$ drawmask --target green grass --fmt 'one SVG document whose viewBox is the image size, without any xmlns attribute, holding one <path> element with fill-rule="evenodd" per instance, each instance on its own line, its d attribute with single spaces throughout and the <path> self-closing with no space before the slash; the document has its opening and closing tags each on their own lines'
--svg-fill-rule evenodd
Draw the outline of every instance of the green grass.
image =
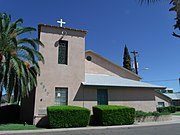
<svg viewBox="0 0 180 135">
<path fill-rule="evenodd" d="M 173 113 L 172 115 L 180 116 L 180 112 L 175 112 L 177 113 Z"/>
<path fill-rule="evenodd" d="M 24 124 L 0 124 L 0 131 L 16 130 L 35 130 L 40 129 L 42 128 L 38 128 L 34 125 L 25 125 L 24 127 Z"/>
</svg>

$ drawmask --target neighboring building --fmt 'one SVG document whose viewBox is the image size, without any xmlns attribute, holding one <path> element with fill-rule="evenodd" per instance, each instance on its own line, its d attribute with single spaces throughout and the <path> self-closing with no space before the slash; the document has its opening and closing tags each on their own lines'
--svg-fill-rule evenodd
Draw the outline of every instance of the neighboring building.
<svg viewBox="0 0 180 135">
<path fill-rule="evenodd" d="M 159 91 L 159 92 L 164 93 L 173 93 L 173 88 L 168 88 L 160 90 Z"/>
<path fill-rule="evenodd" d="M 163 94 L 171 99 L 171 105 L 178 106 L 180 106 L 180 93 L 163 93 Z"/>
<path fill-rule="evenodd" d="M 148 112 L 156 111 L 157 104 L 155 99 L 157 95 L 155 90 L 161 89 L 165 89 L 165 87 L 158 86 L 146 83 L 140 81 L 140 77 L 132 72 L 122 67 L 117 65 L 97 54 L 91 51 L 85 51 L 85 41 L 86 31 L 40 24 L 38 27 L 39 29 L 39 39 L 45 44 L 45 48 L 40 48 L 40 52 L 41 52 L 45 59 L 45 64 L 40 64 L 41 74 L 38 78 L 38 85 L 36 89 L 30 94 L 30 98 L 26 99 L 22 102 L 22 113 L 21 117 L 23 120 L 32 122 L 36 124 L 43 121 L 43 117 L 46 116 L 46 109 L 48 106 L 61 105 L 73 105 L 80 106 L 92 109 L 92 106 L 99 105 L 119 105 L 130 106 L 136 108 L 136 110 L 140 110 Z"/>
<path fill-rule="evenodd" d="M 171 105 L 171 98 L 167 97 L 169 96 L 163 95 L 165 94 L 158 91 L 156 91 L 155 94 L 156 106 L 159 107 L 166 107 Z"/>
</svg>

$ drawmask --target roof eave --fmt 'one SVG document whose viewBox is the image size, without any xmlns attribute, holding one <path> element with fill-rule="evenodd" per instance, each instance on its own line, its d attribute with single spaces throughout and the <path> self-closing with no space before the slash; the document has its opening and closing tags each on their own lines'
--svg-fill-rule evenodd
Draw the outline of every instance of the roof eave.
<svg viewBox="0 0 180 135">
<path fill-rule="evenodd" d="M 149 87 L 147 86 L 148 87 L 143 86 L 145 87 L 141 86 L 143 87 L 139 86 L 125 86 L 111 85 L 105 85 L 91 84 L 85 84 L 85 82 L 82 82 L 82 85 L 86 86 L 99 87 L 113 87 L 126 88 L 143 88 L 154 89 L 159 90 L 167 88 L 165 87 Z"/>
<path fill-rule="evenodd" d="M 63 29 L 75 31 L 80 32 L 82 32 L 86 34 L 89 32 L 86 30 L 82 30 L 71 28 L 63 27 L 55 26 L 44 24 L 38 24 L 38 29 L 40 29 L 42 27 L 46 27 L 59 29 Z"/>
<path fill-rule="evenodd" d="M 81 30 L 72 28 L 61 27 L 55 26 L 44 24 L 38 24 L 38 38 L 40 41 L 40 37 L 41 27 L 46 27 L 50 28 L 61 29 L 74 31 L 81 32 L 85 34 L 85 35 L 89 32 L 85 30 Z"/>
<path fill-rule="evenodd" d="M 172 100 L 171 98 L 164 94 L 159 91 L 156 90 L 156 92 L 163 96 L 164 96 L 169 99 Z M 168 87 L 163 88 L 166 89 Z"/>
</svg>

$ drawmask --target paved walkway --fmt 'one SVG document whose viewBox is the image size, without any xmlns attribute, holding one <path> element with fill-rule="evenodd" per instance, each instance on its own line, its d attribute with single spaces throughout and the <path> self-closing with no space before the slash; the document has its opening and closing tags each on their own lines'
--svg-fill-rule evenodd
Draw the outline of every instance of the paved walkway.
<svg viewBox="0 0 180 135">
<path fill-rule="evenodd" d="M 0 131 L 0 135 L 2 134 L 5 135 L 12 134 L 16 133 L 16 134 L 20 133 L 18 134 L 23 133 L 36 133 L 34 132 L 38 133 L 49 132 L 54 132 L 69 131 L 84 130 L 102 129 L 120 128 L 126 128 L 135 127 L 139 127 L 152 126 L 161 125 L 174 124 L 179 123 L 180 125 L 180 116 L 172 116 L 172 120 L 167 121 L 155 122 L 148 122 L 136 123 L 132 125 L 128 125 L 114 126 L 102 126 L 90 127 L 74 128 L 66 128 L 54 129 L 50 129 L 34 130 L 22 130 L 16 131 L 18 130 L 14 131 Z"/>
</svg>

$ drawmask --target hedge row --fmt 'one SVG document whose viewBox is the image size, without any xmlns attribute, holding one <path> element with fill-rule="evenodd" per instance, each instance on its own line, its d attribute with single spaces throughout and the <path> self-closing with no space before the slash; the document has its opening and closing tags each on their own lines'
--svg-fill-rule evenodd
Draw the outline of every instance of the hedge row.
<svg viewBox="0 0 180 135">
<path fill-rule="evenodd" d="M 19 123 L 20 113 L 20 106 L 18 105 L 6 105 L 8 106 L 4 106 L 0 107 L 0 124 L 13 123 Z"/>
<path fill-rule="evenodd" d="M 162 113 L 158 112 L 145 112 L 141 111 L 137 111 L 135 112 L 135 116 L 136 118 L 143 117 L 152 116 L 157 117 L 163 115 L 168 115 L 172 113 L 168 112 L 160 112 Z"/>
<path fill-rule="evenodd" d="M 81 127 L 86 126 L 89 124 L 90 114 L 90 110 L 84 108 L 73 106 L 51 106 L 47 108 L 47 112 L 49 121 L 49 125 L 51 128 L 55 128 L 74 127 Z M 93 124 L 95 121 L 96 125 L 123 125 L 132 124 L 134 123 L 135 113 L 135 109 L 133 108 L 122 106 L 112 106 L 108 105 L 106 106 L 97 106 L 93 107 L 93 114 L 94 114 L 92 118 L 93 118 Z"/>
<path fill-rule="evenodd" d="M 89 110 L 85 108 L 74 106 L 51 106 L 47 108 L 47 113 L 49 121 L 49 126 L 52 128 L 57 128 L 62 127 L 60 128 L 71 127 L 83 127 L 88 125 L 89 121 L 90 114 L 90 110 Z"/>
<path fill-rule="evenodd" d="M 176 107 L 176 111 L 180 111 L 180 106 L 174 106 Z"/>
<path fill-rule="evenodd" d="M 159 107 L 158 106 L 157 111 L 161 113 L 163 112 L 167 112 L 174 113 L 176 112 L 176 107 L 174 106 L 169 106 L 167 107 Z"/>
<path fill-rule="evenodd" d="M 123 125 L 132 124 L 134 123 L 135 113 L 135 109 L 133 108 L 122 106 L 113 106 L 107 105 L 109 106 L 104 105 L 106 106 L 94 106 L 93 109 L 93 113 L 94 117 L 93 115 L 95 121 L 97 125 Z"/>
</svg>

